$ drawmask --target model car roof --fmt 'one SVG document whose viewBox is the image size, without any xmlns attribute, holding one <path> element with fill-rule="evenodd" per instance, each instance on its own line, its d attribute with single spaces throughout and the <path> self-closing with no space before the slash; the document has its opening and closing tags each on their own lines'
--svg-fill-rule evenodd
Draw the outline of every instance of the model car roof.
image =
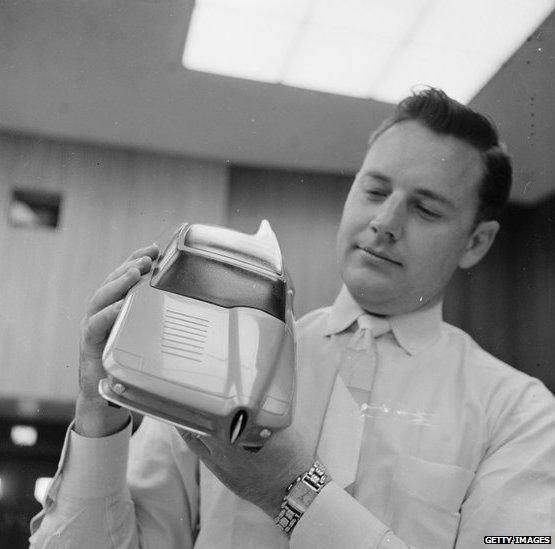
<svg viewBox="0 0 555 549">
<path fill-rule="evenodd" d="M 273 272 L 277 275 L 283 275 L 283 263 L 281 251 L 276 237 L 268 221 L 263 219 L 256 234 L 248 234 L 221 227 L 199 224 L 188 225 L 184 229 L 185 233 L 183 242 L 185 246 L 212 254 L 216 254 L 222 256 Z"/>
</svg>

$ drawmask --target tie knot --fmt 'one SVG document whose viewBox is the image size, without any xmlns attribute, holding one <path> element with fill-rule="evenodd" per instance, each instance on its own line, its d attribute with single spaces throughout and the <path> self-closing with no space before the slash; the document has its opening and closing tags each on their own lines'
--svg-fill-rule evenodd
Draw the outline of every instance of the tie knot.
<svg viewBox="0 0 555 549">
<path fill-rule="evenodd" d="M 348 345 L 349 349 L 360 350 L 368 352 L 372 347 L 374 339 L 390 331 L 391 327 L 390 323 L 387 320 L 367 314 L 362 314 L 357 320 L 358 328 L 353 335 Z"/>
<path fill-rule="evenodd" d="M 367 331 L 371 333 L 374 338 L 376 338 L 383 335 L 391 330 L 391 326 L 389 321 L 384 318 L 373 316 L 368 314 L 364 314 L 357 318 L 357 321 L 359 329 Z"/>
</svg>

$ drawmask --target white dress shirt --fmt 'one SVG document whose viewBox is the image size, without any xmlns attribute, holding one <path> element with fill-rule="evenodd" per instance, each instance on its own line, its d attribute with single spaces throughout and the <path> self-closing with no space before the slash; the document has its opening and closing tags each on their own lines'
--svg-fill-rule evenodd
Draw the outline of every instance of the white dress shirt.
<svg viewBox="0 0 555 549">
<path fill-rule="evenodd" d="M 333 306 L 310 313 L 298 322 L 298 390 L 294 423 L 334 478 L 315 499 L 288 539 L 260 509 L 229 492 L 190 452 L 174 428 L 147 418 L 132 438 L 127 462 L 130 428 L 104 439 L 86 439 L 69 430 L 56 478 L 50 488 L 44 511 L 33 520 L 31 548 L 177 548 L 216 549 L 222 548 L 383 549 L 414 547 L 472 549 L 483 546 L 484 536 L 555 535 L 555 399 L 542 383 L 486 354 L 466 333 L 441 321 L 441 305 L 389 319 L 392 330 L 375 340 L 378 359 L 367 401 L 357 404 L 338 372 L 356 319 L 363 312 L 344 287 Z"/>
</svg>

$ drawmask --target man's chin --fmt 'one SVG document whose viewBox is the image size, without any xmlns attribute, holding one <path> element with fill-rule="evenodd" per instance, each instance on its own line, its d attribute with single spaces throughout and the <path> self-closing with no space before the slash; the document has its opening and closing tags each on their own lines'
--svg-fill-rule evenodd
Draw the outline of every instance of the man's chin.
<svg viewBox="0 0 555 549">
<path fill-rule="evenodd" d="M 394 306 L 394 302 L 392 294 L 392 288 L 385 284 L 377 284 L 379 283 L 370 284 L 366 281 L 363 282 L 355 279 L 349 280 L 346 276 L 344 281 L 347 288 L 354 299 L 362 308 L 369 312 L 380 315 L 386 315 L 393 314 Z"/>
</svg>

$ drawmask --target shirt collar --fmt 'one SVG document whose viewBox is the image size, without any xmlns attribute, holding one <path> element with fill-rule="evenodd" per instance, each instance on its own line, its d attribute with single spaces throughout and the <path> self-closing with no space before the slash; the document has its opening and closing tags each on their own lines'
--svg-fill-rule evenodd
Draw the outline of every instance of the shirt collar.
<svg viewBox="0 0 555 549">
<path fill-rule="evenodd" d="M 442 304 L 440 300 L 435 305 L 404 314 L 387 317 L 392 327 L 392 331 L 397 341 L 405 351 L 412 355 L 418 354 L 439 339 L 442 320 Z M 328 336 L 345 331 L 356 321 L 358 317 L 367 312 L 356 302 L 344 284 L 339 294 L 331 308 L 329 309 L 325 334 Z"/>
</svg>

